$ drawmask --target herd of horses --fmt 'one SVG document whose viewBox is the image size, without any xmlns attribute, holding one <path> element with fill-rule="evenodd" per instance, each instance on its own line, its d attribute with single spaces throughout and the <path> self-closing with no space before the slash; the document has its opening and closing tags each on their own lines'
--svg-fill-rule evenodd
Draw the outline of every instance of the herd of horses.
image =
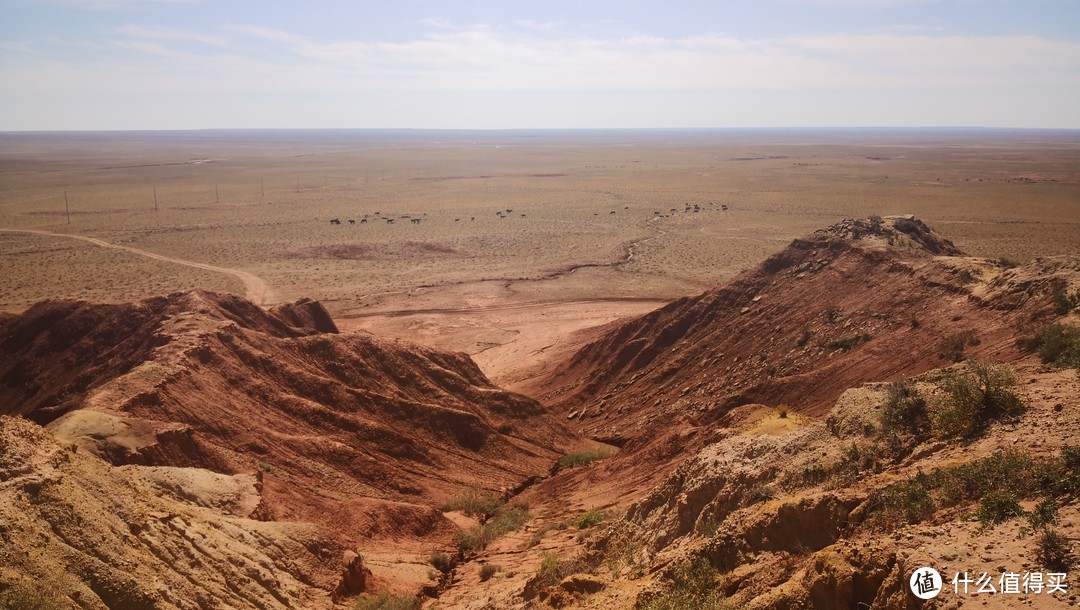
<svg viewBox="0 0 1080 610">
<path fill-rule="evenodd" d="M 685 203 L 684 212 L 689 213 L 697 213 L 703 210 L 700 204 Z M 382 216 L 381 212 L 374 212 L 375 219 L 382 220 L 389 224 L 395 224 L 395 218 L 387 217 Z M 499 218 L 505 218 L 510 216 L 513 212 L 513 208 L 508 208 L 504 210 L 499 210 L 494 214 Z M 408 219 L 413 224 L 421 224 L 423 219 L 410 216 L 411 215 L 401 215 L 400 219 Z M 672 207 L 669 211 L 669 214 L 663 214 L 658 210 L 653 213 L 653 217 L 667 217 L 671 214 L 677 213 L 677 208 Z M 365 214 L 359 221 L 360 224 L 367 224 L 371 215 Z M 341 225 L 342 221 L 338 218 L 333 218 L 329 221 L 331 225 Z M 729 208 L 725 203 L 720 206 L 721 211 L 727 212 Z M 350 225 L 354 225 L 358 222 L 354 219 L 347 219 L 346 222 Z M 608 215 L 616 215 L 616 210 L 611 210 Z M 526 218 L 526 213 L 519 213 L 521 218 Z M 473 216 L 468 219 L 474 222 L 477 217 Z M 460 222 L 461 218 L 457 217 L 453 222 Z M 624 210 L 629 210 L 629 206 L 624 206 Z M 594 216 L 600 213 L 594 212 Z"/>
</svg>

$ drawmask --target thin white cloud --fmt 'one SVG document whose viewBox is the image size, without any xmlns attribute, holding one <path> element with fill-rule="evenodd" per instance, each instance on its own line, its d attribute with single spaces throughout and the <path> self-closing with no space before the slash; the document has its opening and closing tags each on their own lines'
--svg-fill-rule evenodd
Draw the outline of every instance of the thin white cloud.
<svg viewBox="0 0 1080 610">
<path fill-rule="evenodd" d="M 1075 111 L 1058 108 L 1064 100 L 1080 99 L 1080 43 L 1029 36 L 964 36 L 891 33 L 876 35 L 848 34 L 754 38 L 713 34 L 679 38 L 644 36 L 613 38 L 489 27 L 433 28 L 424 35 L 398 42 L 355 40 L 322 41 L 288 31 L 249 24 L 227 25 L 210 32 L 127 24 L 114 32 L 121 38 L 90 54 L 35 52 L 41 41 L 14 61 L 0 62 L 0 108 L 30 116 L 39 111 L 34 101 L 83 98 L 152 100 L 164 116 L 184 117 L 187 109 L 179 100 L 205 100 L 204 114 L 216 116 L 230 108 L 262 108 L 266 118 L 283 111 L 299 118 L 280 126 L 355 126 L 361 112 L 366 125 L 429 126 L 589 126 L 618 126 L 712 125 L 725 107 L 730 116 L 789 112 L 773 124 L 903 124 L 959 124 L 967 120 L 999 125 L 1040 124 L 1076 126 Z M 235 109 L 218 126 L 251 126 L 246 110 Z M 69 116 L 87 112 L 77 105 Z M 0 121 L 11 129 L 15 118 Z M 127 113 L 149 112 L 133 106 Z"/>
<path fill-rule="evenodd" d="M 228 32 L 274 43 L 298 58 L 345 76 L 358 86 L 441 89 L 570 90 L 625 89 L 770 89 L 877 88 L 923 86 L 998 86 L 1007 78 L 1017 86 L 1054 75 L 1075 80 L 1080 68 L 1080 43 L 1056 41 L 1033 36 L 852 35 L 810 36 L 758 39 L 713 35 L 677 39 L 646 36 L 606 39 L 583 37 L 546 37 L 481 28 L 433 32 L 406 42 L 319 42 L 291 33 L 257 26 L 227 25 Z"/>
<path fill-rule="evenodd" d="M 167 27 L 150 27 L 128 23 L 115 28 L 116 33 L 133 38 L 139 38 L 160 41 L 170 41 L 195 42 L 214 47 L 229 48 L 229 41 L 224 36 L 204 34 L 193 30 Z"/>
<path fill-rule="evenodd" d="M 525 30 L 548 33 L 556 31 L 562 26 L 562 22 L 552 21 L 518 20 L 514 22 L 516 26 Z"/>
</svg>

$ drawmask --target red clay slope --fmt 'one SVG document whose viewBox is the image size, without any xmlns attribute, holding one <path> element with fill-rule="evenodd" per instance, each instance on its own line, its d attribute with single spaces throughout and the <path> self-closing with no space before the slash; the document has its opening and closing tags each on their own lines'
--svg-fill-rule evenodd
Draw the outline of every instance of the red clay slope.
<svg viewBox="0 0 1080 610">
<path fill-rule="evenodd" d="M 221 473 L 259 472 L 263 501 L 253 517 L 319 522 L 347 543 L 386 535 L 399 539 L 439 532 L 446 539 L 452 527 L 433 506 L 467 486 L 506 490 L 547 471 L 574 436 L 534 400 L 493 387 L 468 355 L 443 352 L 359 334 L 339 334 L 319 303 L 304 301 L 267 312 L 238 297 L 190 291 L 119 306 L 69 301 L 40 303 L 15 318 L 0 321 L 0 414 L 22 415 L 46 425 L 62 441 L 79 444 L 115 463 L 204 467 Z"/>
<path fill-rule="evenodd" d="M 723 286 L 694 297 L 685 298 L 615 328 L 583 349 L 545 381 L 548 392 L 541 397 L 589 436 L 633 449 L 647 444 L 664 457 L 674 457 L 692 435 L 707 431 L 731 408 L 750 403 L 783 404 L 811 416 L 823 416 L 843 390 L 871 380 L 890 380 L 913 375 L 968 355 L 1007 362 L 1020 356 L 1015 344 L 1019 327 L 1037 324 L 1051 313 L 1051 283 L 1056 274 L 1076 274 L 1077 260 L 1040 261 L 1017 269 L 967 257 L 921 222 L 905 216 L 845 222 L 800 240 Z"/>
</svg>

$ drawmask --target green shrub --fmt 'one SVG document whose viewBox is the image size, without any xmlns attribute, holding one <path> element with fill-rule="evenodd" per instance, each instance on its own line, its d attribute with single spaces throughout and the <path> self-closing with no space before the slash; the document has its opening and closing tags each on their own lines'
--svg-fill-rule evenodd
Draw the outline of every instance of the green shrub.
<svg viewBox="0 0 1080 610">
<path fill-rule="evenodd" d="M 467 490 L 445 503 L 441 508 L 442 512 L 461 511 L 469 516 L 476 516 L 484 520 L 494 515 L 504 503 L 501 497 L 492 492 L 473 488 Z"/>
<path fill-rule="evenodd" d="M 603 521 L 604 519 L 604 514 L 598 510 L 590 510 L 577 518 L 575 522 L 577 529 L 585 529 L 593 526 Z"/>
<path fill-rule="evenodd" d="M 670 575 L 671 585 L 658 595 L 638 606 L 638 610 L 681 610 L 693 608 L 699 610 L 732 610 L 736 607 L 716 589 L 716 570 L 704 559 L 699 558 L 688 562 L 682 562 L 674 567 Z"/>
<path fill-rule="evenodd" d="M 1036 559 L 1039 565 L 1056 571 L 1065 572 L 1071 567 L 1073 557 L 1068 539 L 1051 528 L 1044 528 L 1036 540 Z"/>
<path fill-rule="evenodd" d="M 443 573 L 449 572 L 453 566 L 453 562 L 451 558 L 448 554 L 440 552 L 432 552 L 429 558 L 429 563 L 438 570 Z"/>
<path fill-rule="evenodd" d="M 586 466 L 590 465 L 596 461 L 612 457 L 618 450 L 607 446 L 598 446 L 592 448 L 567 454 L 558 461 L 558 469 L 572 468 Z"/>
<path fill-rule="evenodd" d="M 1075 471 L 1080 471 L 1080 446 L 1072 446 L 1068 445 L 1063 447 L 1061 451 L 1064 464 L 1068 468 Z"/>
<path fill-rule="evenodd" d="M 930 517 L 938 510 L 977 500 L 981 502 L 976 514 L 987 523 L 1002 521 L 1005 515 L 1014 516 L 1022 514 L 1016 501 L 1043 490 L 1041 481 L 1045 478 L 1058 480 L 1063 470 L 1061 462 L 1037 461 L 1022 452 L 1010 450 L 1001 452 L 957 466 L 935 469 L 929 474 L 921 472 L 908 479 L 896 482 L 874 493 L 866 524 L 873 530 L 888 530 L 900 525 L 920 522 Z"/>
<path fill-rule="evenodd" d="M 892 383 L 889 387 L 886 401 L 882 408 L 882 429 L 887 432 L 903 432 L 919 437 L 930 431 L 930 424 L 926 401 L 919 393 L 915 384 L 909 380 L 901 380 Z"/>
<path fill-rule="evenodd" d="M 383 591 L 377 595 L 373 595 L 364 593 L 359 596 L 354 606 L 355 610 L 418 610 L 420 607 L 419 601 L 413 596 L 407 595 L 395 596 Z"/>
<path fill-rule="evenodd" d="M 529 518 L 528 506 L 522 503 L 514 503 L 499 508 L 491 518 L 486 522 L 472 527 L 458 534 L 458 548 L 464 552 L 473 551 L 484 548 L 491 542 L 503 534 L 520 529 Z"/>
<path fill-rule="evenodd" d="M 481 581 L 486 581 L 493 577 L 497 572 L 501 571 L 501 567 L 495 564 L 490 563 L 486 563 L 480 567 L 479 576 Z"/>
<path fill-rule="evenodd" d="M 887 487 L 876 494 L 876 511 L 871 521 L 871 525 L 875 527 L 886 527 L 890 529 L 907 524 L 917 523 L 931 516 L 935 510 L 935 504 L 930 494 L 930 490 L 924 478 L 918 477 L 896 483 Z"/>
<path fill-rule="evenodd" d="M 975 515 L 984 526 L 994 525 L 1015 517 L 1021 516 L 1023 512 L 1015 495 L 1007 491 L 992 491 L 980 498 L 980 506 Z"/>
<path fill-rule="evenodd" d="M 562 567 L 558 557 L 550 553 L 545 552 L 542 556 L 542 561 L 537 573 L 538 588 L 542 588 L 558 584 L 564 576 L 562 573 Z"/>
<path fill-rule="evenodd" d="M 1058 323 L 1053 323 L 1036 336 L 1032 342 L 1041 360 L 1045 363 L 1065 368 L 1075 368 L 1080 369 L 1080 327 Z"/>
<path fill-rule="evenodd" d="M 1056 523 L 1058 507 L 1057 503 L 1053 497 L 1047 497 L 1039 502 L 1028 516 L 1028 520 L 1033 528 L 1039 528 Z"/>
<path fill-rule="evenodd" d="M 1066 315 L 1080 303 L 1080 291 L 1076 292 L 1071 295 L 1067 293 L 1067 284 L 1065 280 L 1061 278 L 1054 278 L 1051 283 L 1051 293 L 1056 313 L 1060 315 Z"/>
<path fill-rule="evenodd" d="M 1015 376 L 1010 368 L 1004 365 L 997 366 L 979 361 L 969 361 L 970 374 L 948 373 L 939 384 L 944 395 L 936 401 L 930 415 L 934 431 L 942 436 L 970 438 L 980 434 L 993 421 L 1021 413 L 1026 408 L 1018 394 L 1018 385 Z"/>
</svg>

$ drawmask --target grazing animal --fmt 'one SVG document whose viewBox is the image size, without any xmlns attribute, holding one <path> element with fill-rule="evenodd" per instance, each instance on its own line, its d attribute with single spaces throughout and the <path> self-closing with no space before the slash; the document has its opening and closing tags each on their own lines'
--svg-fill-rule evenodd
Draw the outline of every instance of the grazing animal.
<svg viewBox="0 0 1080 610">
<path fill-rule="evenodd" d="M 526 215 L 525 213 L 521 213 L 520 215 L 523 219 L 524 217 L 525 219 Z"/>
<path fill-rule="evenodd" d="M 471 217 L 470 220 L 471 221 L 475 221 L 475 217 Z"/>
<path fill-rule="evenodd" d="M 366 224 L 368 222 L 366 218 L 362 218 L 360 222 L 362 224 Z"/>
<path fill-rule="evenodd" d="M 330 220 L 330 224 L 339 225 L 340 225 L 340 220 L 336 218 Z"/>
<path fill-rule="evenodd" d="M 617 213 L 613 210 L 609 212 L 610 215 L 614 215 Z"/>
<path fill-rule="evenodd" d="M 654 216 L 659 216 L 660 214 L 660 212 L 658 211 L 654 211 Z"/>
<path fill-rule="evenodd" d="M 624 206 L 624 210 L 628 210 L 629 208 L 629 206 Z"/>
<path fill-rule="evenodd" d="M 460 218 L 456 218 L 455 217 L 454 222 L 459 222 L 460 220 Z"/>
<path fill-rule="evenodd" d="M 411 218 L 411 223 L 416 224 L 420 224 L 421 220 L 422 219 L 417 218 L 413 218 L 412 220 Z"/>
<path fill-rule="evenodd" d="M 720 206 L 723 211 L 727 211 L 728 210 L 728 206 L 726 204 L 724 204 Z"/>
<path fill-rule="evenodd" d="M 350 219 L 347 221 L 349 225 L 353 225 L 357 222 L 353 219 Z"/>
<path fill-rule="evenodd" d="M 392 224 L 394 223 L 394 219 L 393 218 L 389 218 L 387 219 L 386 220 L 387 224 Z"/>
</svg>

